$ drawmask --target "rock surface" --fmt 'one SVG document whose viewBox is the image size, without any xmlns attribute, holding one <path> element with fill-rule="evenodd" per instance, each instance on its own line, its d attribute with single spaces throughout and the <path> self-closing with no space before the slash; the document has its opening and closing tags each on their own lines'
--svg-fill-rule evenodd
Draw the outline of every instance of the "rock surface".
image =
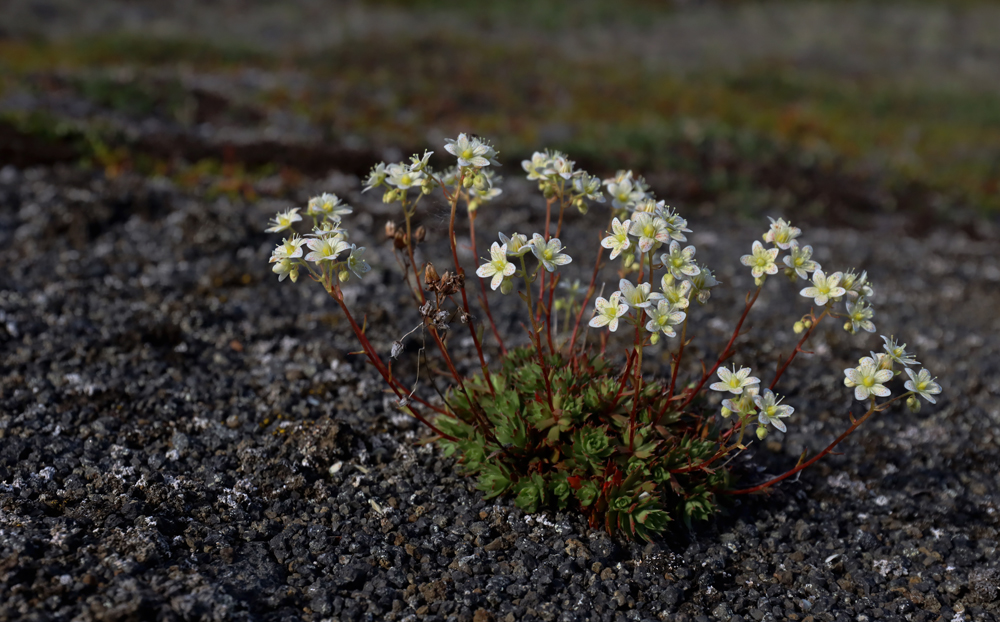
<svg viewBox="0 0 1000 622">
<path fill-rule="evenodd" d="M 0 475 L 0 620 L 707 620 L 997 620 L 1000 615 L 997 550 L 1000 490 L 1000 236 L 994 226 L 921 226 L 918 239 L 904 216 L 873 215 L 860 229 L 809 224 L 803 235 L 824 265 L 866 268 L 875 282 L 878 330 L 905 340 L 945 388 L 937 403 L 914 415 L 899 407 L 879 415 L 822 462 L 763 497 L 739 499 L 726 514 L 648 545 L 617 542 L 569 514 L 524 515 L 507 499 L 485 501 L 434 446 L 415 444 L 424 431 L 394 410 L 374 372 L 353 355 L 353 338 L 332 302 L 310 283 L 277 283 L 266 262 L 275 239 L 260 232 L 269 216 L 322 190 L 338 192 L 358 209 L 347 221 L 375 268 L 348 296 L 367 317 L 375 345 L 383 351 L 410 326 L 391 253 L 376 235 L 387 217 L 384 206 L 362 198 L 356 177 L 304 181 L 294 197 L 246 202 L 178 188 L 166 179 L 106 176 L 71 167 L 19 169 L 0 170 Z M 842 370 L 880 344 L 876 336 L 849 336 L 831 323 L 810 342 L 815 356 L 801 356 L 779 387 L 797 409 L 785 436 L 775 434 L 737 465 L 747 484 L 792 467 L 803 448 L 815 452 L 846 427 L 853 399 L 842 383 Z M 725 284 L 693 318 L 699 330 L 691 353 L 708 358 L 724 344 L 751 279 L 737 258 L 767 226 L 761 215 L 735 219 L 681 206 L 695 232 L 690 239 Z M 755 310 L 736 362 L 758 366 L 766 376 L 794 342 L 790 324 L 809 308 L 788 283 L 776 278 Z M 514 183 L 504 205 L 478 222 L 481 250 L 494 231 L 541 224 L 526 187 Z M 571 217 L 564 240 L 583 266 L 602 223 L 594 208 L 589 218 Z M 432 237 L 445 237 L 431 208 Z"/>
</svg>

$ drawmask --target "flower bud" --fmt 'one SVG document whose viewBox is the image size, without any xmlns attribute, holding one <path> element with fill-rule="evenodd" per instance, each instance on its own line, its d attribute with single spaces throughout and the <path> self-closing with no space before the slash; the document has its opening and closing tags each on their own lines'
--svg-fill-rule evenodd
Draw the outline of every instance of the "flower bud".
<svg viewBox="0 0 1000 622">
<path fill-rule="evenodd" d="M 908 409 L 911 413 L 915 414 L 919 412 L 921 407 L 921 402 L 914 396 L 912 395 L 906 399 L 906 405 Z"/>
<path fill-rule="evenodd" d="M 463 187 L 467 189 L 472 187 L 474 183 L 474 179 L 470 176 L 467 176 L 463 178 Z"/>
<path fill-rule="evenodd" d="M 385 234 L 387 238 L 394 238 L 397 230 L 396 224 L 392 221 L 387 221 L 385 225 Z"/>
<path fill-rule="evenodd" d="M 789 278 L 789 279 L 793 284 L 797 279 L 797 275 L 795 271 L 791 268 L 785 268 L 784 271 L 785 276 Z"/>
<path fill-rule="evenodd" d="M 650 337 L 650 341 L 651 345 L 655 345 L 659 342 L 661 333 L 657 332 L 654 332 Z"/>
<path fill-rule="evenodd" d="M 502 280 L 500 288 L 502 294 L 506 295 L 512 291 L 513 287 L 513 283 L 512 279 L 506 278 Z"/>
<path fill-rule="evenodd" d="M 807 328 L 811 327 L 813 323 L 811 319 L 807 318 L 802 320 L 803 325 Z"/>
<path fill-rule="evenodd" d="M 579 213 L 586 215 L 588 211 L 588 206 L 586 202 L 582 197 L 578 197 L 574 202 L 574 206 L 578 209 Z"/>
<path fill-rule="evenodd" d="M 756 430 L 756 434 L 759 440 L 763 441 L 766 437 L 769 431 L 763 426 L 758 426 Z"/>
<path fill-rule="evenodd" d="M 338 277 L 339 281 L 343 283 L 348 281 L 349 279 L 349 272 L 345 270 L 341 270 L 338 275 Z"/>
<path fill-rule="evenodd" d="M 394 247 L 397 249 L 404 249 L 407 245 L 407 238 L 405 232 L 399 229 L 398 228 L 393 239 L 394 243 Z"/>
<path fill-rule="evenodd" d="M 430 285 L 437 283 L 440 279 L 440 278 L 434 267 L 432 263 L 428 263 L 425 268 L 425 284 Z"/>
<path fill-rule="evenodd" d="M 543 195 L 546 200 L 549 200 L 555 198 L 558 192 L 556 187 L 552 184 L 546 184 L 546 185 L 543 191 Z"/>
<path fill-rule="evenodd" d="M 853 328 L 853 324 L 849 321 L 844 323 L 843 328 L 845 331 L 851 334 L 854 334 Z"/>
<path fill-rule="evenodd" d="M 805 329 L 804 323 L 801 321 L 796 321 L 793 326 L 793 331 L 797 334 L 801 334 Z"/>
<path fill-rule="evenodd" d="M 488 183 L 487 179 L 485 175 L 480 173 L 474 177 L 474 181 L 473 183 L 475 188 L 480 191 L 485 191 L 488 187 Z"/>
<path fill-rule="evenodd" d="M 414 234 L 414 238 L 417 243 L 421 242 L 425 239 L 426 235 L 426 228 L 422 225 L 415 230 Z"/>
<path fill-rule="evenodd" d="M 761 287 L 764 283 L 766 279 L 766 276 L 762 276 L 760 277 L 756 277 L 754 281 L 756 286 Z"/>
<path fill-rule="evenodd" d="M 721 413 L 722 417 L 727 418 L 732 415 L 732 411 L 726 407 L 722 407 Z"/>
<path fill-rule="evenodd" d="M 383 203 L 391 203 L 396 201 L 396 189 L 388 189 L 383 196 Z"/>
<path fill-rule="evenodd" d="M 293 283 L 297 282 L 297 281 L 299 277 L 299 270 L 298 266 L 296 266 L 290 271 L 289 276 L 289 277 Z"/>
</svg>

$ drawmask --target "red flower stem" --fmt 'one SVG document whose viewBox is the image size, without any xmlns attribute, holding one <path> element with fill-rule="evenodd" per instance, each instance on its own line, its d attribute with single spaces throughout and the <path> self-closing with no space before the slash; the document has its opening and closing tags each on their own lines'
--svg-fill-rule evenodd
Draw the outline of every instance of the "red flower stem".
<svg viewBox="0 0 1000 622">
<path fill-rule="evenodd" d="M 778 368 L 775 376 L 768 388 L 773 391 L 778 381 L 797 354 L 802 351 L 801 347 L 808 338 L 819 323 L 828 313 L 829 309 L 827 307 L 818 318 L 815 318 L 812 324 L 799 341 L 786 361 Z"/>
<path fill-rule="evenodd" d="M 761 291 L 761 287 L 758 286 L 751 299 L 746 302 L 744 310 L 739 320 L 729 341 L 712 368 L 704 372 L 699 382 L 696 387 L 688 392 L 688 396 L 684 402 L 680 405 L 679 410 L 682 410 L 690 404 L 706 382 L 724 361 L 734 353 L 732 347 L 750 310 L 757 299 Z"/>
<path fill-rule="evenodd" d="M 666 412 L 673 398 L 679 370 L 684 352 L 686 337 L 686 330 L 688 319 L 686 314 L 682 327 L 682 333 L 679 348 L 677 354 L 673 356 L 673 367 L 671 375 L 671 379 L 668 391 L 668 396 L 656 417 L 651 426 L 659 425 L 659 423 Z"/>
<path fill-rule="evenodd" d="M 343 296 L 338 287 L 330 291 L 332 297 L 336 300 L 348 319 L 352 329 L 362 346 L 369 360 L 401 401 L 405 400 L 403 395 L 391 379 L 387 369 L 369 341 L 363 330 L 359 327 L 343 300 Z M 403 406 L 419 421 L 428 427 L 436 434 L 450 441 L 457 442 L 458 439 L 442 431 L 423 416 L 410 403 Z M 410 399 L 407 395 L 405 399 Z"/>
<path fill-rule="evenodd" d="M 467 317 L 465 322 L 469 329 L 480 361 L 483 374 L 492 394 L 496 395 L 489 370 L 485 360 L 483 350 L 474 326 L 464 284 L 460 288 L 462 296 L 463 309 Z M 457 206 L 460 193 L 458 189 L 462 186 L 464 178 L 464 172 L 458 180 L 454 194 L 450 197 L 451 209 L 449 224 L 449 239 L 456 271 L 464 276 L 465 272 L 461 266 L 457 254 L 457 241 L 455 231 L 455 223 Z"/>
<path fill-rule="evenodd" d="M 596 290 L 596 281 L 600 268 L 603 255 L 603 246 L 597 253 L 593 274 L 586 294 L 581 304 L 581 307 L 577 315 L 569 346 L 571 356 L 575 349 L 575 345 L 582 318 L 589 304 L 589 300 Z"/>
<path fill-rule="evenodd" d="M 480 300 L 489 321 L 491 329 L 503 355 L 507 355 L 507 350 L 499 333 L 495 322 L 492 316 L 488 301 L 487 291 L 484 279 L 482 277 L 478 277 L 481 293 Z M 474 224 L 477 212 L 473 210 L 470 214 L 469 226 L 470 230 L 471 249 L 475 257 L 478 257 L 476 242 L 475 228 Z"/>
<path fill-rule="evenodd" d="M 815 463 L 833 450 L 837 445 L 851 434 L 873 414 L 877 411 L 873 402 L 872 406 L 864 416 L 854 421 L 851 426 L 822 451 L 811 459 L 798 465 L 794 468 L 785 473 L 762 484 L 746 489 L 731 491 L 719 491 L 723 494 L 737 495 L 754 493 L 769 487 L 801 471 Z"/>
<path fill-rule="evenodd" d="M 553 354 L 555 350 L 553 343 L 552 330 L 551 313 L 554 295 L 554 291 L 557 285 L 558 279 L 553 276 L 548 292 L 548 298 L 546 306 L 546 310 L 547 336 L 550 350 Z M 560 208 L 556 234 L 555 238 L 559 238 L 563 222 L 563 218 L 566 204 L 560 199 Z"/>
</svg>

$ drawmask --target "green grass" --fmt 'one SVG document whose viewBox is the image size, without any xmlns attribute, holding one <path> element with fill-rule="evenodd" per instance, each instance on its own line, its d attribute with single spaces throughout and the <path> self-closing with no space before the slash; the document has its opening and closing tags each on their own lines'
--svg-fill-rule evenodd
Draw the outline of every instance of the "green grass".
<svg viewBox="0 0 1000 622">
<path fill-rule="evenodd" d="M 629 165 L 649 171 L 692 168 L 691 155 L 680 149 L 694 127 L 747 147 L 739 153 L 748 163 L 781 149 L 832 155 L 851 166 L 884 172 L 888 177 L 914 181 L 966 197 L 970 202 L 994 211 L 1000 209 L 1000 97 L 991 93 L 895 86 L 889 81 L 869 81 L 804 73 L 778 66 L 760 66 L 734 73 L 716 72 L 687 77 L 646 71 L 615 59 L 585 63 L 569 61 L 543 42 L 517 47 L 481 43 L 474 32 L 421 37 L 368 38 L 318 53 L 279 57 L 245 47 L 176 40 L 119 36 L 54 44 L 0 42 L 1 90 L 57 67 L 77 77 L 70 81 L 78 94 L 102 106 L 139 115 L 174 111 L 186 97 L 178 83 L 143 78 L 143 69 L 184 65 L 203 71 L 226 72 L 249 66 L 271 69 L 292 68 L 312 76 L 309 88 L 297 93 L 280 88 L 256 94 L 260 109 L 287 109 L 306 115 L 320 127 L 320 138 L 336 143 L 352 135 L 375 147 L 422 148 L 430 130 L 446 135 L 469 130 L 495 139 L 503 154 L 514 157 L 548 145 L 571 148 L 576 155 L 608 166 Z M 132 67 L 138 77 L 127 82 L 101 72 L 125 65 Z M 598 3 L 586 0 L 575 7 L 586 19 L 601 17 Z M 420 0 L 420 4 L 452 11 L 450 0 Z M 651 2 L 633 0 L 625 13 L 640 14 Z M 497 3 L 496 11 L 524 7 L 518 0 Z"/>
</svg>

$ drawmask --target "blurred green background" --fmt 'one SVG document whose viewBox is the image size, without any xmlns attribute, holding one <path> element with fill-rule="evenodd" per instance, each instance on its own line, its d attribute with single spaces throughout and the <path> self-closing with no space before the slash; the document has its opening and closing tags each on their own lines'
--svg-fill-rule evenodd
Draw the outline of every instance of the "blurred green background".
<svg viewBox="0 0 1000 622">
<path fill-rule="evenodd" d="M 972 0 L 667 2 L 650 0 L 550 2 L 503 0 L 480 3 L 437 0 L 343 2 L 220 0 L 212 2 L 10 0 L 0 5 L 0 166 L 64 163 L 102 168 L 106 174 L 154 174 L 252 198 L 263 193 L 281 194 L 303 175 L 323 175 L 332 170 L 363 175 L 374 161 L 440 146 L 443 138 L 467 130 L 494 140 L 508 175 L 520 175 L 519 160 L 537 148 L 566 149 L 580 164 L 604 175 L 624 166 L 642 171 L 662 196 L 719 210 L 773 208 L 832 218 L 849 211 L 858 220 L 869 210 L 904 210 L 942 215 L 966 206 L 995 215 L 1000 206 L 1000 4 Z"/>
</svg>

